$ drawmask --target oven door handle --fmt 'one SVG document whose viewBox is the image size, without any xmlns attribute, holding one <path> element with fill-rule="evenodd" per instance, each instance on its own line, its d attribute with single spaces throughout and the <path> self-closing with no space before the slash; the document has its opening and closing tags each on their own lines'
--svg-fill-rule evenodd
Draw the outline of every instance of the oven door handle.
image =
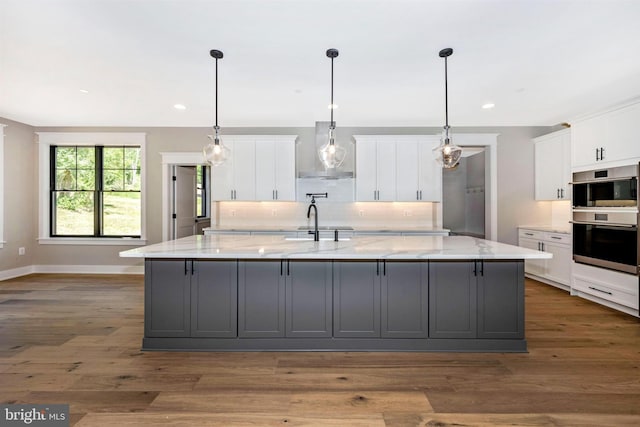
<svg viewBox="0 0 640 427">
<path fill-rule="evenodd" d="M 570 223 L 575 224 L 590 225 L 603 226 L 613 228 L 630 228 L 634 229 L 638 226 L 634 224 L 621 224 L 617 223 L 599 222 L 577 221 L 569 221 Z"/>
</svg>

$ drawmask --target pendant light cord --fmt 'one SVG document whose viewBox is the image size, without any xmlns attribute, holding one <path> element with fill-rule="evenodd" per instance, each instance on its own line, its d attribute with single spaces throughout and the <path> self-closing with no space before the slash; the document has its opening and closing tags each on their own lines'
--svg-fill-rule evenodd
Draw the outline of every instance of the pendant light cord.
<svg viewBox="0 0 640 427">
<path fill-rule="evenodd" d="M 447 131 L 447 136 L 448 134 L 448 130 L 449 126 L 448 121 L 448 84 L 447 61 L 447 57 L 445 57 L 445 109 L 445 123 Z"/>
<path fill-rule="evenodd" d="M 331 103 L 330 107 L 331 113 L 331 126 L 334 126 L 333 113 L 334 107 L 335 109 L 334 100 L 334 95 L 333 91 L 334 85 L 334 59 L 332 56 L 331 61 Z"/>
<path fill-rule="evenodd" d="M 216 129 L 218 126 L 218 58 L 215 58 L 215 123 Z"/>
</svg>

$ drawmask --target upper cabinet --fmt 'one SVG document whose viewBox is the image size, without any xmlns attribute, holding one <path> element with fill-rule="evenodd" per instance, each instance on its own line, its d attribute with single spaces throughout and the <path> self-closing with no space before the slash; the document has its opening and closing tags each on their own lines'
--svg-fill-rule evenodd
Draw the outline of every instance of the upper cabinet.
<svg viewBox="0 0 640 427">
<path fill-rule="evenodd" d="M 570 200 L 569 187 L 569 183 L 571 180 L 571 159 L 570 155 L 571 149 L 571 133 L 570 129 L 566 129 L 533 139 L 535 146 L 535 200 Z"/>
<path fill-rule="evenodd" d="M 401 201 L 405 202 L 426 201 L 440 201 L 442 190 L 442 173 L 441 169 L 431 155 L 431 150 L 438 142 L 437 137 L 427 136 L 395 135 L 356 135 L 356 201 Z"/>
<path fill-rule="evenodd" d="M 261 141 L 256 141 L 255 149 L 256 163 L 256 200 L 267 201 L 271 200 L 286 201 L 296 201 L 296 196 L 295 185 L 296 181 L 295 172 L 295 136 L 286 136 L 286 137 Z"/>
<path fill-rule="evenodd" d="M 640 102 L 618 108 L 572 123 L 572 167 L 574 171 L 579 171 L 597 168 L 612 167 L 640 160 L 640 145 L 637 141 L 637 134 L 636 125 L 640 120 Z"/>
<path fill-rule="evenodd" d="M 216 201 L 252 201 L 295 200 L 295 135 L 272 136 L 266 135 L 251 136 L 243 135 L 241 136 L 226 136 L 222 138 L 223 143 L 229 147 L 231 151 L 230 158 L 222 165 L 212 167 L 212 199 Z"/>
</svg>

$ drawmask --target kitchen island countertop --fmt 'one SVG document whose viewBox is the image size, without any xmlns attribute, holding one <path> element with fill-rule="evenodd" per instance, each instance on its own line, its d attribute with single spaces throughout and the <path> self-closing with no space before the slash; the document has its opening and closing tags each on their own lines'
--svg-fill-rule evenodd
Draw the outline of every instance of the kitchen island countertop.
<svg viewBox="0 0 640 427">
<path fill-rule="evenodd" d="M 538 251 L 492 241 L 463 236 L 356 236 L 336 242 L 332 240 L 323 240 L 316 242 L 309 240 L 291 240 L 282 235 L 244 235 L 240 236 L 218 235 L 196 235 L 120 252 L 120 257 L 155 258 L 231 259 L 364 259 L 423 260 L 464 260 L 483 259 L 487 260 L 542 259 L 553 258 L 550 253 Z"/>
</svg>

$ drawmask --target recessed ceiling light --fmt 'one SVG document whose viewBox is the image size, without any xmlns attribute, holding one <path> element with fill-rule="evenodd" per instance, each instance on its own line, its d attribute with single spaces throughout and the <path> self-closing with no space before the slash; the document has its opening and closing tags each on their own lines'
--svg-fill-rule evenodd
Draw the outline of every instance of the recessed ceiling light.
<svg viewBox="0 0 640 427">
<path fill-rule="evenodd" d="M 491 109 L 495 107 L 495 104 L 493 103 L 486 103 L 481 106 L 482 109 Z"/>
<path fill-rule="evenodd" d="M 186 110 L 186 106 L 182 104 L 175 104 L 174 107 L 175 109 L 180 110 Z"/>
<path fill-rule="evenodd" d="M 80 92 L 84 94 L 88 94 L 89 92 L 88 90 L 84 89 L 79 89 Z"/>
</svg>

